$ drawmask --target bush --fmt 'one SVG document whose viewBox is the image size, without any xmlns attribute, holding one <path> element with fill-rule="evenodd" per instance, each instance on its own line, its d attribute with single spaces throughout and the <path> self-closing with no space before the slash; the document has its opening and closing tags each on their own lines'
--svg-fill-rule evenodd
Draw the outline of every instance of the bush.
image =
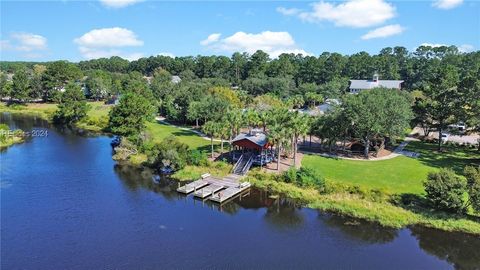
<svg viewBox="0 0 480 270">
<path fill-rule="evenodd" d="M 324 188 L 325 184 L 324 178 L 318 173 L 313 169 L 308 167 L 303 167 L 298 170 L 292 167 L 283 174 L 281 178 L 284 182 L 297 184 L 299 186 L 303 187 L 307 187 Z"/>
<path fill-rule="evenodd" d="M 464 195 L 466 191 L 466 182 L 455 174 L 451 169 L 442 169 L 437 172 L 430 172 L 424 184 L 427 199 L 435 209 L 459 213 L 465 211 Z"/>
<path fill-rule="evenodd" d="M 155 145 L 152 149 L 148 151 L 148 157 L 149 163 L 155 167 L 170 167 L 175 170 L 179 170 L 185 167 L 187 162 L 188 150 L 188 145 L 181 142 L 174 136 L 169 136 L 163 140 L 160 144 Z M 146 144 L 145 147 L 149 147 Z"/>
<path fill-rule="evenodd" d="M 464 168 L 464 173 L 467 180 L 468 191 L 469 197 L 469 202 L 472 207 L 475 211 L 480 212 L 480 166 L 476 168 L 472 166 L 468 166 Z"/>
<path fill-rule="evenodd" d="M 190 150 L 187 157 L 187 164 L 189 165 L 202 166 L 206 166 L 208 165 L 208 161 L 207 154 L 199 150 Z"/>
</svg>

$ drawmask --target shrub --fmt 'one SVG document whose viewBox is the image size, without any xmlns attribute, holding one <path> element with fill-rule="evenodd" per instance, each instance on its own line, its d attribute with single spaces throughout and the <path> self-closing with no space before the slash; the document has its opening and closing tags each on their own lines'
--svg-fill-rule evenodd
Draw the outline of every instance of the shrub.
<svg viewBox="0 0 480 270">
<path fill-rule="evenodd" d="M 467 180 L 467 184 L 469 197 L 469 202 L 472 207 L 475 211 L 480 212 L 480 166 L 476 168 L 472 166 L 468 166 L 464 168 L 464 173 Z"/>
<path fill-rule="evenodd" d="M 302 167 L 297 173 L 297 182 L 300 186 L 309 187 L 313 187 L 322 188 L 325 186 L 325 182 L 323 176 L 321 175 L 313 169 L 308 167 Z"/>
<path fill-rule="evenodd" d="M 435 209 L 459 213 L 464 211 L 465 209 L 464 195 L 466 191 L 466 182 L 455 174 L 451 169 L 441 169 L 439 172 L 430 172 L 424 184 L 427 199 Z"/>
<path fill-rule="evenodd" d="M 318 173 L 313 169 L 308 167 L 303 167 L 298 170 L 296 168 L 292 167 L 283 174 L 281 178 L 284 182 L 297 184 L 299 186 L 305 187 L 309 187 L 324 188 L 325 184 L 324 178 Z"/>
<path fill-rule="evenodd" d="M 202 151 L 198 150 L 190 150 L 187 157 L 187 164 L 191 165 L 200 166 L 204 166 L 208 165 L 208 163 L 207 154 Z"/>
<path fill-rule="evenodd" d="M 153 156 L 149 156 L 149 160 L 153 166 L 158 167 L 156 166 L 165 167 L 170 167 L 175 170 L 181 169 L 185 166 L 187 162 L 188 150 L 188 145 L 181 142 L 174 136 L 169 136 L 163 140 L 160 144 L 156 145 L 150 152 Z"/>
</svg>

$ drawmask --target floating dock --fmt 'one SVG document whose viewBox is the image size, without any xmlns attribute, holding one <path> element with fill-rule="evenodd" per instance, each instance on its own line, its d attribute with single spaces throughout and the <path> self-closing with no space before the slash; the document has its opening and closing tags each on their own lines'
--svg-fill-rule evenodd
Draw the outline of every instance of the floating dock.
<svg viewBox="0 0 480 270">
<path fill-rule="evenodd" d="M 181 193 L 188 194 L 204 187 L 208 185 L 209 183 L 209 182 L 203 179 L 200 179 L 188 184 L 178 188 L 177 191 Z"/>
<path fill-rule="evenodd" d="M 230 199 L 244 191 L 250 188 L 251 184 L 249 182 L 239 183 L 236 187 L 229 187 L 226 189 L 222 191 L 220 191 L 209 198 L 209 200 L 219 203 L 221 203 Z"/>
<path fill-rule="evenodd" d="M 194 196 L 195 196 L 202 199 L 207 197 L 225 188 L 223 185 L 209 184 L 211 185 L 209 185 L 194 192 Z"/>
</svg>

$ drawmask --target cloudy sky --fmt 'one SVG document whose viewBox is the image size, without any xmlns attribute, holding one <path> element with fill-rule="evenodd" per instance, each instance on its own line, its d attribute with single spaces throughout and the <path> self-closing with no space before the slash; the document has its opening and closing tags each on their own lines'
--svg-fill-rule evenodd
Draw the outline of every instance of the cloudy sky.
<svg viewBox="0 0 480 270">
<path fill-rule="evenodd" d="M 361 51 L 376 53 L 383 47 L 400 45 L 412 50 L 422 44 L 441 45 L 456 45 L 463 51 L 480 50 L 480 2 L 463 0 L 403 1 L 370 0 L 324 1 L 190 1 L 110 0 L 88 1 L 24 1 L 2 0 L 1 13 L 0 60 L 33 60 L 38 61 L 64 59 L 75 61 L 117 55 L 131 60 L 144 56 L 163 54 L 172 56 L 221 54 L 228 55 L 235 51 L 245 51 L 251 53 L 258 49 L 266 51 L 273 57 L 285 52 L 318 55 L 325 51 L 349 54 Z"/>
</svg>

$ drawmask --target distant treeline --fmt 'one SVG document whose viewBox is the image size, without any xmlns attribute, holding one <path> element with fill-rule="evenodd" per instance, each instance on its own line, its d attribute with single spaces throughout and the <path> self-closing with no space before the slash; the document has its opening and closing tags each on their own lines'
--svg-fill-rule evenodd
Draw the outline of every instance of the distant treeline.
<svg viewBox="0 0 480 270">
<path fill-rule="evenodd" d="M 318 56 L 308 56 L 289 54 L 283 54 L 274 59 L 270 59 L 268 54 L 262 51 L 258 51 L 251 55 L 244 53 L 234 53 L 231 57 L 223 56 L 186 56 L 180 57 L 156 56 L 130 61 L 117 57 L 96 59 L 74 63 L 84 72 L 94 70 L 101 70 L 116 73 L 129 73 L 135 71 L 147 76 L 152 76 L 155 70 L 163 69 L 182 78 L 216 78 L 224 80 L 233 85 L 243 85 L 247 87 L 252 84 L 259 84 L 258 79 L 271 78 L 286 78 L 296 87 L 306 83 L 314 83 L 319 85 L 331 82 L 348 83 L 348 79 L 370 79 L 374 72 L 378 72 L 381 79 L 401 79 L 405 81 L 402 87 L 412 90 L 422 88 L 422 83 L 429 80 L 441 64 L 448 64 L 455 67 L 461 77 L 472 72 L 477 72 L 480 61 L 480 52 L 462 53 L 454 46 L 431 47 L 427 46 L 421 46 L 411 53 L 404 47 L 389 47 L 382 49 L 377 55 L 371 55 L 366 52 L 361 52 L 350 55 L 325 52 Z M 0 62 L 0 70 L 12 73 L 23 67 L 32 69 L 34 65 L 39 64 L 48 66 L 50 62 L 5 62 Z M 262 80 L 263 84 L 285 84 L 285 80 L 275 81 Z"/>
</svg>

